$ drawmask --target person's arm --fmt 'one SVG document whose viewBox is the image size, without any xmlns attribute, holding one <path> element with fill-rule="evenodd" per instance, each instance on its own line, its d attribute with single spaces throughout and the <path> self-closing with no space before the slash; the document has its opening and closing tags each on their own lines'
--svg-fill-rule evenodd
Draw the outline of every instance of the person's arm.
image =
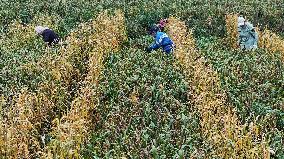
<svg viewBox="0 0 284 159">
<path fill-rule="evenodd" d="M 249 32 L 250 36 L 254 39 L 254 44 L 252 45 L 257 45 L 258 37 L 258 35 L 254 28 L 250 29 Z"/>
<path fill-rule="evenodd" d="M 147 48 L 146 47 L 146 52 L 150 52 L 154 50 L 156 50 L 160 47 L 155 43 L 153 44 Z"/>
<path fill-rule="evenodd" d="M 155 50 L 156 50 L 161 46 L 159 44 L 156 43 L 152 44 L 149 48 L 152 50 L 150 51 Z"/>
<path fill-rule="evenodd" d="M 257 45 L 258 41 L 258 34 L 254 29 L 253 32 L 252 32 L 255 39 L 254 45 Z"/>
<path fill-rule="evenodd" d="M 240 36 L 238 34 L 238 42 L 237 43 L 239 47 L 241 43 L 241 41 Z"/>
<path fill-rule="evenodd" d="M 155 43 L 154 43 L 149 47 L 148 47 L 146 51 L 149 52 L 153 51 L 151 50 L 156 50 L 160 48 L 161 46 L 161 41 L 163 41 L 159 38 L 160 39 L 156 39 Z"/>
</svg>

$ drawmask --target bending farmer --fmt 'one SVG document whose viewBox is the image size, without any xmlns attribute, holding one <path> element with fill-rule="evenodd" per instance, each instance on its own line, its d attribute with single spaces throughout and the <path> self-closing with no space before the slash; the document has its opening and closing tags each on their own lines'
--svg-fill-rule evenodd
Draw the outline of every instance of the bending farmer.
<svg viewBox="0 0 284 159">
<path fill-rule="evenodd" d="M 161 46 L 163 50 L 163 51 L 167 53 L 167 54 L 171 54 L 169 53 L 173 52 L 174 45 L 173 41 L 169 38 L 167 34 L 163 32 L 160 32 L 158 27 L 154 25 L 155 26 L 152 26 L 149 30 L 149 34 L 153 36 L 155 39 L 155 43 L 151 45 L 151 46 L 146 49 L 147 52 L 151 52 L 152 50 L 156 50 L 160 48 Z"/>
<path fill-rule="evenodd" d="M 52 30 L 47 27 L 39 26 L 38 25 L 35 29 L 35 30 L 37 34 L 42 36 L 44 41 L 45 42 L 50 46 L 58 43 L 59 42 L 59 38 L 57 34 Z"/>
<path fill-rule="evenodd" d="M 243 50 L 255 50 L 257 48 L 258 36 L 257 31 L 256 33 L 255 29 L 251 23 L 246 21 L 243 17 L 238 17 L 238 33 L 239 31 L 238 39 L 238 43 L 242 51 Z"/>
</svg>

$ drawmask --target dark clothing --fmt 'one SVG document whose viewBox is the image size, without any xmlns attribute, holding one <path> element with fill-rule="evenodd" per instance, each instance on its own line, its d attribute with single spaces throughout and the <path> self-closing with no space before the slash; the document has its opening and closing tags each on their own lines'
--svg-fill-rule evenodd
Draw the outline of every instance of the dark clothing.
<svg viewBox="0 0 284 159">
<path fill-rule="evenodd" d="M 160 26 L 159 28 L 161 32 L 165 32 L 165 28 Z"/>
<path fill-rule="evenodd" d="M 49 46 L 54 45 L 52 44 L 57 44 L 59 41 L 59 36 L 53 31 L 49 29 L 47 29 L 43 31 L 41 35 L 43 36 L 44 43 L 45 42 L 47 42 Z"/>
</svg>

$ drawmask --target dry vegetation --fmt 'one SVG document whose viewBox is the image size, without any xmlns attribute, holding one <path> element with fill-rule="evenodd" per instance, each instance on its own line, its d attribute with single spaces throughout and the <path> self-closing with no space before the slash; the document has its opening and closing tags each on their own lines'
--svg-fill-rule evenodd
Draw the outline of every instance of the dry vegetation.
<svg viewBox="0 0 284 159">
<path fill-rule="evenodd" d="M 121 0 L 89 1 L 33 1 L 0 1 L 0 47 L 0 158 L 158 158 L 283 158 L 284 154 L 283 141 L 284 111 L 284 71 L 283 8 L 280 0 L 274 2 L 254 1 L 209 1 L 205 3 L 198 0 L 162 1 L 139 0 L 131 2 Z M 259 49 L 252 52 L 238 51 L 237 38 L 237 13 L 243 9 L 254 24 L 268 25 L 266 28 L 259 27 Z M 148 54 L 143 50 L 153 41 L 152 37 L 146 36 L 146 27 L 162 18 L 170 17 L 166 31 L 176 44 L 173 56 L 168 56 L 159 51 Z M 54 47 L 46 47 L 40 37 L 35 36 L 34 27 L 38 25 L 43 25 L 53 29 L 62 37 L 62 42 Z"/>
<path fill-rule="evenodd" d="M 238 119 L 236 113 L 231 106 L 226 103 L 226 94 L 222 91 L 219 77 L 217 72 L 213 70 L 211 65 L 199 54 L 196 48 L 194 39 L 191 31 L 188 32 L 185 23 L 175 18 L 169 18 L 168 30 L 169 34 L 174 40 L 177 47 L 175 51 L 176 57 L 182 64 L 193 91 L 191 92 L 192 99 L 195 109 L 199 112 L 201 119 L 200 123 L 203 135 L 213 147 L 213 151 L 208 155 L 211 156 L 226 158 L 230 158 L 239 155 L 240 158 L 246 157 L 249 158 L 269 158 L 269 148 L 263 134 L 261 134 L 258 127 L 253 123 L 249 123 L 242 125 Z"/>
</svg>

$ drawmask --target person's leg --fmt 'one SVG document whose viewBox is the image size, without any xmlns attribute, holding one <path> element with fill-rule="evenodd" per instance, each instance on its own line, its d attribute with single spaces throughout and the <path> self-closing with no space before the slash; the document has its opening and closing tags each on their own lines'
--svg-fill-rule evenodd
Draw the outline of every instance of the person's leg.
<svg viewBox="0 0 284 159">
<path fill-rule="evenodd" d="M 175 47 L 171 45 L 167 45 L 167 46 L 163 48 L 165 53 L 168 54 L 174 53 L 173 52 L 173 48 Z"/>
</svg>

